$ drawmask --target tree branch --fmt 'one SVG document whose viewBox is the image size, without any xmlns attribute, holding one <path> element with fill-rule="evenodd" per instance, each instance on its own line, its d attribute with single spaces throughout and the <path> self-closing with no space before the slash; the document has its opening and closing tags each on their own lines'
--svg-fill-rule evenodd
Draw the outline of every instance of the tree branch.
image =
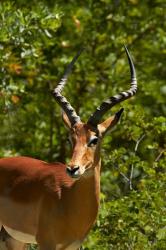
<svg viewBox="0 0 166 250">
<path fill-rule="evenodd" d="M 165 151 L 163 148 L 157 157 L 156 156 L 155 162 L 158 162 Z"/>
<path fill-rule="evenodd" d="M 133 178 L 134 165 L 132 163 L 131 167 L 129 181 L 129 186 L 130 190 L 133 190 L 132 180 Z M 134 150 L 134 154 L 136 155 L 137 153 L 138 147 L 141 141 L 144 139 L 145 135 L 144 133 L 136 142 Z"/>
</svg>

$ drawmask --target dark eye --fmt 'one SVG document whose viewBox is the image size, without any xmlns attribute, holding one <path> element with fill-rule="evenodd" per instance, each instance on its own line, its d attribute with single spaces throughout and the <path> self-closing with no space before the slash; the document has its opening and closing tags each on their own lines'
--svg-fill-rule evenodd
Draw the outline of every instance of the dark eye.
<svg viewBox="0 0 166 250">
<path fill-rule="evenodd" d="M 98 137 L 94 137 L 90 138 L 88 145 L 88 147 L 91 147 L 96 145 L 98 141 Z"/>
</svg>

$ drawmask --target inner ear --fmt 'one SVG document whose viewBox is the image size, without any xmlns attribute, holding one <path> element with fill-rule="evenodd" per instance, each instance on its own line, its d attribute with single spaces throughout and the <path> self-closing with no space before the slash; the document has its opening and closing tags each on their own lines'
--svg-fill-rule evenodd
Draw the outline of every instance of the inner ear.
<svg viewBox="0 0 166 250">
<path fill-rule="evenodd" d="M 102 135 L 102 136 L 108 131 L 115 126 L 118 122 L 124 109 L 122 108 L 116 113 L 115 114 L 115 115 L 110 117 L 103 122 L 98 125 L 98 129 L 99 131 Z"/>
<path fill-rule="evenodd" d="M 66 129 L 71 129 L 71 124 L 68 117 L 64 111 L 62 111 L 62 116 L 63 122 L 64 122 L 66 127 L 68 128 Z"/>
</svg>

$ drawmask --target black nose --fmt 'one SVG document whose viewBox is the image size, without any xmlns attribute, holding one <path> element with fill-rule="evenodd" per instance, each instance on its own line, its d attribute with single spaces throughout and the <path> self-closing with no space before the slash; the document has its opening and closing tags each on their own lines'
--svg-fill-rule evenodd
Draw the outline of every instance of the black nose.
<svg viewBox="0 0 166 250">
<path fill-rule="evenodd" d="M 74 176 L 76 172 L 79 168 L 80 167 L 76 166 L 72 168 L 68 166 L 66 169 L 66 171 L 70 176 Z"/>
</svg>

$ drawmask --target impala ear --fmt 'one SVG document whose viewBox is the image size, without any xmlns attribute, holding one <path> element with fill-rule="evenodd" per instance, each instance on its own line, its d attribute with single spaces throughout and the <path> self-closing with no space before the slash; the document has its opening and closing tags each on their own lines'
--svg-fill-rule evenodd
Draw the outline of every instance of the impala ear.
<svg viewBox="0 0 166 250">
<path fill-rule="evenodd" d="M 62 116 L 63 122 L 64 122 L 66 127 L 68 128 L 66 129 L 71 129 L 71 124 L 68 117 L 64 111 L 62 111 Z"/>
<path fill-rule="evenodd" d="M 98 129 L 99 131 L 102 135 L 103 137 L 105 134 L 105 133 L 115 126 L 118 122 L 124 109 L 122 108 L 116 113 L 115 114 L 115 115 L 110 117 L 103 122 L 98 125 Z"/>
</svg>

